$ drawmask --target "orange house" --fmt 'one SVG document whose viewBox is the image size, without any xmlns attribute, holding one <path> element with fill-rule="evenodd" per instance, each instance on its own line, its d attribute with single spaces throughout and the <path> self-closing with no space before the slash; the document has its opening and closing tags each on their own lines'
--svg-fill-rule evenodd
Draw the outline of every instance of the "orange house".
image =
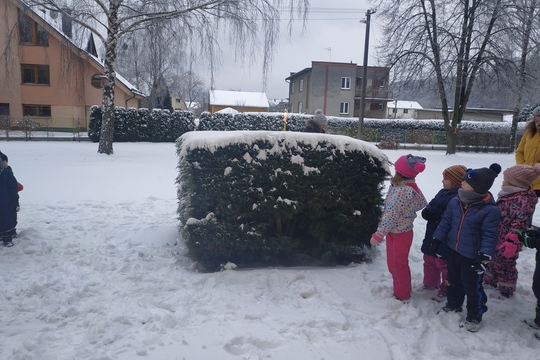
<svg viewBox="0 0 540 360">
<path fill-rule="evenodd" d="M 77 129 L 84 131 L 88 128 L 89 108 L 93 105 L 100 105 L 102 101 L 103 75 L 103 65 L 98 57 L 92 34 L 88 31 L 80 31 L 76 34 L 69 18 L 48 10 L 32 10 L 18 0 L 0 0 L 0 78 L 0 115 L 16 121 L 28 116 L 43 128 L 69 131 Z M 115 106 L 138 108 L 138 100 L 144 97 L 142 93 L 117 73 L 115 96 Z"/>
</svg>

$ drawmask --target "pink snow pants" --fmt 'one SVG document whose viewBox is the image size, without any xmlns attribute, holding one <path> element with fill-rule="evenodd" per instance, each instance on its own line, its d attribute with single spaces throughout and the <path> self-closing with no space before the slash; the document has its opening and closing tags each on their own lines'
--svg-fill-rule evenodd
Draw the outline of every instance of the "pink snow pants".
<svg viewBox="0 0 540 360">
<path fill-rule="evenodd" d="M 447 288 L 447 261 L 436 257 L 424 254 L 423 258 L 424 262 L 424 273 L 423 284 L 428 287 L 436 287 L 439 289 L 439 293 L 446 296 Z"/>
<path fill-rule="evenodd" d="M 413 239 L 413 230 L 401 233 L 388 233 L 386 236 L 386 242 L 387 262 L 388 268 L 392 276 L 393 280 L 394 295 L 401 300 L 406 300 L 410 298 L 411 294 L 411 275 L 408 258 Z"/>
</svg>

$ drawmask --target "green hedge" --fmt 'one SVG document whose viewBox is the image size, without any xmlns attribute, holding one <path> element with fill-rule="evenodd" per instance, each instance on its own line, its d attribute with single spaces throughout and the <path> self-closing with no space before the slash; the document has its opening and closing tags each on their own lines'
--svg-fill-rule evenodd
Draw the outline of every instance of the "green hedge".
<svg viewBox="0 0 540 360">
<path fill-rule="evenodd" d="M 231 132 L 190 132 L 179 138 L 177 144 L 179 159 L 178 192 L 179 206 L 178 211 L 184 238 L 193 257 L 211 271 L 228 261 L 240 264 L 280 264 L 294 254 L 306 254 L 320 259 L 329 265 L 348 261 L 356 248 L 368 245 L 371 234 L 376 230 L 383 201 L 381 194 L 385 178 L 389 174 L 387 157 L 374 145 L 345 136 L 293 132 L 235 131 Z"/>
</svg>

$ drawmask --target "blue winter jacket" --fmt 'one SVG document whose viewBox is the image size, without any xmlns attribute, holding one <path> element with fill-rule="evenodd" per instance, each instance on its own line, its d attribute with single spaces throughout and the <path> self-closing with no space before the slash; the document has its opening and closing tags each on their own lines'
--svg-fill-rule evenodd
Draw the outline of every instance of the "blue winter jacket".
<svg viewBox="0 0 540 360">
<path fill-rule="evenodd" d="M 459 186 L 448 190 L 441 189 L 429 203 L 422 212 L 422 217 L 427 220 L 425 236 L 420 250 L 425 254 L 433 256 L 437 256 L 431 251 L 430 247 L 433 241 L 433 235 L 439 224 L 446 209 L 449 202 L 458 195 Z M 443 245 L 438 247 L 438 254 L 444 259 L 446 259 L 447 247 Z"/>
<path fill-rule="evenodd" d="M 15 209 L 17 205 L 17 182 L 10 167 L 5 168 L 3 161 L 0 160 L 0 233 L 12 231 L 16 227 Z"/>
<path fill-rule="evenodd" d="M 450 248 L 467 258 L 476 259 L 480 252 L 488 255 L 493 256 L 497 242 L 499 225 L 501 216 L 500 211 L 493 198 L 492 194 L 489 193 L 484 199 L 468 204 L 463 203 L 458 196 L 450 201 L 439 225 L 434 234 L 434 238 L 439 239 Z"/>
</svg>

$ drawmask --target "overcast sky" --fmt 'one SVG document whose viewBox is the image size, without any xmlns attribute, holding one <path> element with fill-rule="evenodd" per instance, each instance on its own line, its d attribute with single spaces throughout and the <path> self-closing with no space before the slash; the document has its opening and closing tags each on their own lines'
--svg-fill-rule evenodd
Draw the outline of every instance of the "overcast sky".
<svg viewBox="0 0 540 360">
<path fill-rule="evenodd" d="M 359 21 L 365 19 L 365 15 L 370 6 L 368 0 L 342 0 L 330 2 L 326 0 L 310 0 L 311 12 L 302 36 L 302 21 L 295 21 L 292 36 L 289 38 L 286 32 L 286 21 L 282 21 L 282 33 L 279 43 L 276 48 L 274 62 L 268 79 L 266 93 L 269 98 L 288 98 L 288 86 L 284 79 L 292 72 L 296 72 L 311 66 L 311 61 L 353 62 L 362 65 L 363 59 L 366 24 Z M 224 45 L 223 50 L 222 65 L 215 75 L 215 89 L 222 90 L 263 91 L 262 66 L 261 60 L 242 66 L 234 62 L 234 58 Z M 369 66 L 377 65 L 375 58 L 375 47 L 380 41 L 380 24 L 375 13 L 371 18 Z M 210 86 L 209 73 L 203 70 L 198 70 L 205 79 Z M 288 15 L 283 14 L 282 18 L 288 19 Z"/>
</svg>

